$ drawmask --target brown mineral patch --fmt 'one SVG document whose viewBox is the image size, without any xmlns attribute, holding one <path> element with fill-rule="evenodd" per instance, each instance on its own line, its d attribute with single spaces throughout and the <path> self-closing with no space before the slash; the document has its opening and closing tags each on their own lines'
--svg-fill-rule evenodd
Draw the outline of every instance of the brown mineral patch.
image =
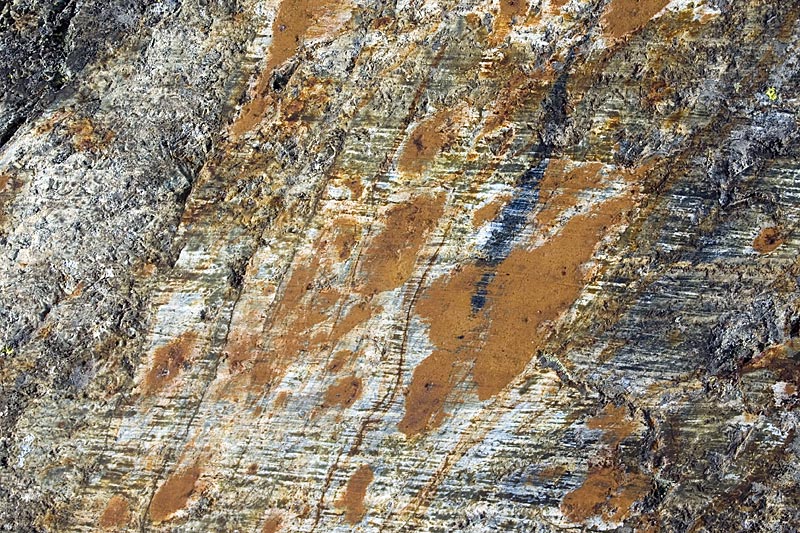
<svg viewBox="0 0 800 533">
<path fill-rule="evenodd" d="M 406 400 L 404 416 L 398 425 L 398 429 L 408 437 L 422 433 L 430 427 L 435 427 L 440 425 L 444 417 L 443 406 L 447 397 L 454 387 L 452 371 L 457 357 L 446 351 L 435 351 L 418 365 L 414 370 L 410 387 L 406 396 Z"/>
<path fill-rule="evenodd" d="M 349 257 L 357 244 L 360 233 L 358 230 L 358 224 L 354 220 L 346 218 L 339 218 L 334 223 L 334 229 L 335 235 L 333 243 L 334 252 L 338 260 L 343 261 Z"/>
<path fill-rule="evenodd" d="M 259 387 L 272 384 L 276 379 L 279 374 L 275 364 L 267 360 L 262 361 L 256 361 L 248 371 L 247 375 L 249 375 L 251 387 L 259 388 Z"/>
<path fill-rule="evenodd" d="M 762 369 L 767 369 L 778 378 L 784 381 L 793 383 L 800 384 L 800 364 L 797 363 L 798 352 L 800 352 L 800 339 L 790 339 L 784 343 L 772 346 L 763 351 L 759 356 L 745 365 L 742 369 L 742 374 L 747 374 Z"/>
<path fill-rule="evenodd" d="M 273 384 L 282 376 L 285 368 L 303 352 L 316 353 L 336 346 L 341 339 L 381 309 L 380 306 L 373 306 L 366 300 L 356 301 L 340 315 L 335 311 L 342 308 L 342 295 L 325 281 L 328 272 L 320 264 L 332 249 L 337 256 L 342 255 L 346 246 L 336 240 L 342 233 L 349 234 L 349 239 L 354 239 L 355 228 L 348 230 L 347 221 L 339 220 L 334 225 L 332 243 L 323 238 L 317 241 L 310 257 L 297 257 L 277 310 L 271 322 L 275 325 L 270 349 L 262 351 L 268 357 L 254 361 L 249 370 L 251 389 Z M 329 236 L 331 232 L 326 232 L 322 237 Z"/>
<path fill-rule="evenodd" d="M 381 29 L 386 27 L 390 25 L 395 19 L 387 16 L 382 16 L 384 17 L 379 17 L 373 20 L 371 27 L 374 29 Z"/>
<path fill-rule="evenodd" d="M 98 127 L 97 125 L 87 118 L 83 118 L 70 124 L 68 128 L 69 132 L 73 137 L 72 141 L 76 150 L 81 151 L 94 151 L 102 149 L 108 146 L 115 136 L 113 132 L 105 128 Z"/>
<path fill-rule="evenodd" d="M 404 416 L 398 426 L 399 430 L 408 436 L 412 436 L 439 425 L 443 419 L 442 408 L 447 397 L 462 375 L 456 363 L 474 358 L 473 343 L 477 342 L 479 332 L 485 325 L 485 318 L 481 315 L 473 315 L 471 299 L 484 270 L 475 265 L 466 265 L 459 268 L 448 276 L 439 278 L 427 289 L 417 305 L 416 310 L 429 325 L 429 337 L 437 349 L 414 369 L 412 380 L 406 395 Z"/>
<path fill-rule="evenodd" d="M 324 112 L 325 107 L 329 100 L 329 92 L 331 85 L 329 80 L 311 77 L 305 80 L 303 85 L 298 95 L 284 102 L 281 111 L 287 123 L 300 122 L 312 122 L 319 119 Z"/>
<path fill-rule="evenodd" d="M 520 373 L 546 338 L 545 324 L 556 319 L 574 303 L 584 286 L 584 276 L 580 267 L 592 257 L 596 246 L 609 227 L 622 220 L 624 214 L 632 205 L 630 198 L 626 196 L 608 200 L 586 214 L 573 216 L 556 235 L 539 247 L 531 250 L 520 248 L 512 251 L 508 258 L 498 266 L 487 288 L 486 306 L 478 312 L 473 312 L 472 299 L 479 281 L 487 269 L 474 265 L 463 266 L 447 276 L 437 279 L 425 292 L 415 309 L 429 325 L 429 337 L 437 349 L 415 369 L 407 394 L 404 417 L 398 427 L 409 437 L 440 423 L 443 415 L 441 411 L 447 397 L 461 378 L 460 371 L 464 363 L 474 362 L 473 376 L 480 400 L 484 400 L 498 393 Z"/>
<path fill-rule="evenodd" d="M 481 227 L 486 223 L 495 220 L 505 205 L 507 204 L 511 197 L 510 195 L 502 195 L 475 211 L 473 215 L 473 226 L 477 228 Z"/>
<path fill-rule="evenodd" d="M 293 265 L 290 277 L 284 289 L 273 323 L 286 328 L 283 332 L 276 334 L 273 348 L 268 355 L 268 359 L 254 361 L 249 371 L 251 385 L 258 387 L 272 384 L 282 373 L 282 369 L 302 352 L 310 347 L 310 330 L 330 317 L 327 314 L 339 295 L 333 290 L 317 290 L 314 283 L 320 268 L 320 243 L 316 243 L 315 252 L 310 258 L 298 257 Z"/>
<path fill-rule="evenodd" d="M 123 496 L 118 494 L 111 497 L 102 515 L 99 520 L 98 525 L 104 529 L 108 529 L 122 527 L 126 526 L 129 522 L 131 517 L 128 500 Z"/>
<path fill-rule="evenodd" d="M 259 124 L 265 115 L 267 110 L 274 102 L 270 94 L 267 93 L 268 78 L 264 83 L 264 87 L 256 90 L 251 100 L 243 106 L 238 116 L 230 128 L 233 137 L 239 137 L 252 130 L 258 124 Z"/>
<path fill-rule="evenodd" d="M 765 254 L 774 250 L 785 242 L 780 230 L 776 227 L 768 227 L 763 229 L 753 241 L 752 246 L 754 250 L 761 254 Z"/>
<path fill-rule="evenodd" d="M 343 183 L 351 191 L 353 200 L 360 199 L 364 189 L 361 178 L 357 176 L 353 176 L 346 179 Z"/>
<path fill-rule="evenodd" d="M 169 343 L 156 349 L 153 355 L 153 360 L 151 368 L 143 380 L 142 389 L 145 394 L 153 394 L 158 392 L 166 385 L 175 379 L 185 365 L 190 359 L 197 340 L 197 332 L 190 331 L 184 333 Z"/>
<path fill-rule="evenodd" d="M 83 292 L 86 287 L 86 285 L 84 281 L 80 281 L 72 291 L 69 295 L 70 298 L 74 298 L 80 296 Z"/>
<path fill-rule="evenodd" d="M 477 359 L 474 370 L 474 378 L 477 385 L 479 398 L 485 399 L 499 392 L 519 374 L 534 354 L 544 339 L 538 330 L 545 322 L 554 320 L 570 307 L 583 289 L 584 281 L 580 267 L 592 257 L 596 246 L 609 226 L 619 222 L 632 203 L 628 197 L 607 200 L 588 214 L 573 216 L 559 233 L 541 246 L 532 250 L 516 249 L 499 266 L 494 280 L 488 288 L 492 303 L 491 314 L 492 318 L 486 341 Z"/>
<path fill-rule="evenodd" d="M 457 351 L 465 345 L 476 342 L 480 329 L 486 324 L 482 314 L 473 315 L 472 306 L 472 297 L 476 289 L 476 285 L 486 270 L 474 264 L 461 265 L 449 275 L 439 278 L 427 289 L 417 305 L 417 311 L 429 325 L 429 336 L 433 344 L 439 348 L 450 351 Z"/>
<path fill-rule="evenodd" d="M 256 354 L 260 353 L 259 344 L 260 335 L 244 331 L 240 331 L 237 327 L 237 331 L 232 332 L 231 338 L 226 346 L 225 351 L 227 355 L 229 364 L 234 371 L 239 370 L 245 362 L 249 361 L 254 358 Z"/>
<path fill-rule="evenodd" d="M 326 370 L 331 373 L 336 373 L 340 371 L 353 355 L 349 350 L 341 350 L 335 354 L 333 358 L 327 366 Z"/>
<path fill-rule="evenodd" d="M 613 38 L 620 38 L 643 27 L 648 22 L 668 4 L 670 0 L 612 0 L 607 6 L 602 18 L 602 24 L 607 35 Z"/>
<path fill-rule="evenodd" d="M 280 409 L 284 408 L 286 406 L 290 393 L 287 391 L 281 391 L 276 397 L 274 403 L 274 407 Z"/>
<path fill-rule="evenodd" d="M 405 173 L 421 173 L 427 166 L 443 149 L 446 145 L 453 140 L 455 135 L 452 115 L 449 110 L 444 110 L 421 122 L 410 135 L 398 160 L 398 171 Z"/>
<path fill-rule="evenodd" d="M 10 182 L 11 180 L 11 175 L 7 174 L 0 174 L 0 192 L 3 192 Z"/>
<path fill-rule="evenodd" d="M 482 20 L 481 16 L 476 13 L 468 13 L 464 19 L 467 24 L 471 29 L 476 30 L 482 26 Z"/>
<path fill-rule="evenodd" d="M 340 15 L 348 11 L 346 3 L 338 0 L 283 0 L 280 5 L 272 26 L 272 42 L 266 67 L 257 80 L 254 90 L 253 98 L 242 109 L 239 116 L 230 128 L 234 136 L 240 136 L 249 131 L 261 121 L 267 108 L 273 101 L 269 94 L 269 83 L 274 69 L 295 55 L 300 45 L 306 37 L 319 37 L 337 32 L 345 21 Z"/>
<path fill-rule="evenodd" d="M 512 17 L 525 15 L 528 9 L 528 4 L 527 0 L 500 0 L 500 17 L 507 19 L 511 19 Z"/>
<path fill-rule="evenodd" d="M 521 70 L 514 60 L 515 56 L 511 53 L 510 56 L 496 64 L 490 72 L 490 77 L 504 81 L 504 86 L 498 92 L 498 97 L 493 107 L 491 115 L 487 118 L 483 130 L 484 135 L 492 132 L 509 122 L 510 118 L 516 114 L 530 108 L 530 104 L 539 104 L 547 94 L 550 86 L 555 79 L 555 70 L 548 65 L 543 70 L 534 72 L 529 74 Z"/>
<path fill-rule="evenodd" d="M 349 376 L 340 379 L 328 388 L 325 394 L 325 398 L 323 403 L 323 407 L 328 408 L 335 406 L 346 408 L 351 406 L 360 395 L 362 388 L 362 380 L 355 376 Z"/>
<path fill-rule="evenodd" d="M 492 44 L 497 45 L 507 36 L 513 24 L 515 18 L 523 17 L 528 12 L 528 4 L 527 0 L 500 0 L 499 13 L 495 20 L 492 38 Z"/>
<path fill-rule="evenodd" d="M 580 193 L 598 186 L 602 180 L 601 170 L 604 168 L 604 164 L 599 162 L 589 162 L 575 165 L 567 160 L 554 160 L 550 162 L 540 185 L 540 201 L 543 206 L 542 210 L 536 215 L 537 222 L 545 227 L 552 224 L 569 209 L 575 207 L 578 203 Z"/>
<path fill-rule="evenodd" d="M 200 468 L 196 465 L 186 469 L 175 473 L 162 484 L 153 497 L 149 507 L 149 513 L 152 520 L 156 523 L 166 521 L 177 511 L 184 508 L 189 498 L 194 490 L 195 484 L 201 473 Z"/>
<path fill-rule="evenodd" d="M 538 478 L 539 477 L 543 479 L 556 480 L 562 477 L 567 471 L 567 467 L 564 465 L 554 465 L 543 468 L 538 474 Z"/>
<path fill-rule="evenodd" d="M 612 446 L 617 446 L 620 442 L 633 433 L 637 426 L 636 422 L 628 418 L 628 409 L 624 406 L 617 407 L 612 404 L 608 404 L 600 413 L 588 420 L 587 425 L 590 429 L 599 429 L 604 431 L 603 441 Z"/>
<path fill-rule="evenodd" d="M 385 230 L 371 240 L 363 254 L 361 269 L 364 285 L 358 290 L 363 294 L 370 295 L 397 288 L 406 282 L 413 272 L 417 256 L 425 241 L 427 235 L 436 225 L 443 213 L 445 195 L 441 194 L 436 196 L 420 196 L 406 203 L 391 207 L 384 220 Z"/>
<path fill-rule="evenodd" d="M 374 478 L 373 470 L 367 465 L 362 465 L 351 477 L 346 486 L 345 492 L 341 499 L 336 502 L 337 507 L 345 509 L 345 520 L 350 524 L 354 525 L 360 522 L 365 514 L 366 510 L 364 503 L 367 489 Z"/>
<path fill-rule="evenodd" d="M 379 313 L 383 309 L 379 306 L 373 309 L 367 302 L 362 301 L 352 307 L 348 312 L 333 328 L 329 337 L 328 341 L 330 345 L 334 345 L 342 339 L 346 335 L 356 327 L 370 318 L 375 313 Z"/>
<path fill-rule="evenodd" d="M 259 468 L 257 463 L 252 463 L 248 466 L 247 470 L 247 474 L 252 475 L 256 474 L 258 472 L 258 468 Z"/>
<path fill-rule="evenodd" d="M 279 515 L 270 515 L 266 520 L 262 528 L 262 533 L 277 533 L 280 529 L 282 525 L 283 521 L 282 517 Z"/>
<path fill-rule="evenodd" d="M 649 493 L 651 488 L 650 478 L 640 473 L 629 473 L 623 470 L 621 466 L 616 465 L 592 468 L 583 484 L 578 488 L 565 495 L 561 504 L 561 509 L 567 519 L 577 524 L 595 516 L 600 516 L 607 521 L 620 522 L 629 516 L 631 506 Z"/>
</svg>

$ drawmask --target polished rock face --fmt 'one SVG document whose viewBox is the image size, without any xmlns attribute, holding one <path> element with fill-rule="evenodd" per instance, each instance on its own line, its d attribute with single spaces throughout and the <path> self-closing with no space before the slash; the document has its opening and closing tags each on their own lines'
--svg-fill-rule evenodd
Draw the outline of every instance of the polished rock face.
<svg viewBox="0 0 800 533">
<path fill-rule="evenodd" d="M 553 531 L 561 529 L 639 531 L 793 531 L 800 521 L 800 437 L 797 433 L 800 378 L 799 141 L 800 5 L 766 0 L 409 0 L 237 0 L 16 0 L 0 6 L 0 434 L 0 527 L 7 531 Z"/>
</svg>

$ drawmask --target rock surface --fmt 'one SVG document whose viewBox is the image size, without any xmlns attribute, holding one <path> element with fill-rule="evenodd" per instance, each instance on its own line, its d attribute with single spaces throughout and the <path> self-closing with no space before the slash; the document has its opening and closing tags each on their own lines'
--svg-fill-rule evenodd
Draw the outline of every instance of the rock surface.
<svg viewBox="0 0 800 533">
<path fill-rule="evenodd" d="M 400 0 L 157 0 L 13 0 L 0 6 L 0 344 L 0 526 L 6 531 L 557 531 L 794 531 L 800 522 L 800 441 L 797 412 L 800 365 L 798 97 L 800 4 L 762 0 Z"/>
</svg>

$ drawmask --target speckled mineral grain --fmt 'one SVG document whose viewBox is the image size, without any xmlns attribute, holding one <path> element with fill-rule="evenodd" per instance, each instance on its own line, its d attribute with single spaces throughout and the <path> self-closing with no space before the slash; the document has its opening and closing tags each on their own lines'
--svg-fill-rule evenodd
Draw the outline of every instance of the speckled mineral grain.
<svg viewBox="0 0 800 533">
<path fill-rule="evenodd" d="M 0 529 L 15 532 L 161 531 L 200 532 L 465 531 L 796 531 L 800 524 L 800 259 L 799 2 L 793 0 L 9 0 L 0 7 Z"/>
</svg>

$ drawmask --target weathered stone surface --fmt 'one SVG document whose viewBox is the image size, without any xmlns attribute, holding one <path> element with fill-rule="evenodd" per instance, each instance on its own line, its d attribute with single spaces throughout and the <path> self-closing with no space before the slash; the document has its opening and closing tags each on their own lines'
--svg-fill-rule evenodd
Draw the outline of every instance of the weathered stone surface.
<svg viewBox="0 0 800 533">
<path fill-rule="evenodd" d="M 554 531 L 559 529 L 641 531 L 793 531 L 800 523 L 798 404 L 800 335 L 798 105 L 800 4 L 764 0 L 583 0 L 403 1 L 278 0 L 42 1 L 5 2 L 0 13 L 0 253 L 0 522 L 6 531 Z"/>
</svg>

